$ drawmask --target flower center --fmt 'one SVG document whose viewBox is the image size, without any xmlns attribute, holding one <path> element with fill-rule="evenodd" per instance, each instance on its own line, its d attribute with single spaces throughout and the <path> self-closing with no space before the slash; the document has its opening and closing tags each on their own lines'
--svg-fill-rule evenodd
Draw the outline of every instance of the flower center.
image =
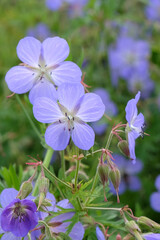
<svg viewBox="0 0 160 240">
<path fill-rule="evenodd" d="M 19 218 L 19 222 L 24 221 L 24 216 L 26 215 L 24 207 L 22 207 L 21 203 L 17 202 L 19 203 L 15 203 L 14 205 L 13 212 L 12 216 L 16 219 Z"/>
</svg>

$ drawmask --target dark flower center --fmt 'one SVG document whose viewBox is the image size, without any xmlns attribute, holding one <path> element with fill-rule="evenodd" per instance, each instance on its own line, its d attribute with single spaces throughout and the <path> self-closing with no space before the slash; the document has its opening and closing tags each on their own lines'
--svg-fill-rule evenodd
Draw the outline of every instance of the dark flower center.
<svg viewBox="0 0 160 240">
<path fill-rule="evenodd" d="M 13 215 L 12 215 L 15 219 L 19 218 L 19 222 L 24 221 L 24 218 L 26 214 L 24 207 L 22 207 L 21 203 L 15 203 L 15 206 L 13 210 Z"/>
</svg>

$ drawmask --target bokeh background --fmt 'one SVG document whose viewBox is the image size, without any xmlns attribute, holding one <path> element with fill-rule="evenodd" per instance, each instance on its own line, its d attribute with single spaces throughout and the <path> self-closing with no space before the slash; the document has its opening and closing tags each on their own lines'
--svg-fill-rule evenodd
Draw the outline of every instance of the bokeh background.
<svg viewBox="0 0 160 240">
<path fill-rule="evenodd" d="M 47 0 L 0 0 L 0 7 L 0 125 L 0 189 L 13 186 L 18 189 L 22 175 L 22 168 L 25 168 L 25 163 L 28 155 L 35 156 L 39 155 L 42 159 L 45 151 L 34 132 L 15 97 L 7 98 L 11 93 L 5 82 L 5 74 L 12 67 L 20 63 L 16 53 L 16 47 L 20 39 L 26 36 L 33 36 L 43 41 L 46 37 L 58 36 L 66 39 L 70 46 L 70 54 L 67 60 L 72 60 L 80 66 L 85 76 L 85 83 L 90 86 L 89 91 L 94 91 L 100 94 L 106 106 L 106 113 L 112 117 L 112 122 L 104 118 L 97 124 L 94 127 L 97 134 L 95 148 L 104 147 L 110 130 L 114 123 L 125 122 L 125 107 L 129 99 L 133 98 L 139 89 L 143 95 L 138 105 L 139 111 L 144 114 L 146 122 L 146 132 L 151 136 L 145 136 L 136 140 L 136 155 L 140 162 L 137 166 L 128 166 L 129 159 L 124 159 L 117 147 L 118 140 L 115 137 L 110 148 L 114 153 L 122 173 L 123 185 L 120 193 L 121 203 L 129 205 L 137 216 L 146 215 L 160 223 L 160 183 L 155 181 L 160 172 L 160 51 L 160 0 L 149 1 L 143 0 L 136 0 L 132 1 L 128 0 L 69 0 Z M 27 94 L 20 96 L 26 109 L 38 128 L 39 124 L 34 120 L 32 112 L 32 105 L 28 102 Z M 94 176 L 97 162 L 92 159 L 84 163 L 90 166 L 86 173 L 90 176 Z M 15 178 L 9 178 L 9 171 L 15 169 Z M 58 161 L 54 164 L 55 172 L 59 165 Z M 157 192 L 156 197 L 151 199 L 152 192 Z M 8 175 L 8 182 L 4 182 L 3 177 Z"/>
</svg>

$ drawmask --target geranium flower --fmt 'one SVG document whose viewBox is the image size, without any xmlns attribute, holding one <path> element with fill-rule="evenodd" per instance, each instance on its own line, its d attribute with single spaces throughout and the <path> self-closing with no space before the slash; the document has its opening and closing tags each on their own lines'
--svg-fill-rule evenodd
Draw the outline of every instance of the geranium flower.
<svg viewBox="0 0 160 240">
<path fill-rule="evenodd" d="M 94 93 L 90 93 L 84 94 L 84 87 L 80 84 L 63 84 L 57 91 L 58 95 L 59 103 L 55 102 L 54 99 L 42 98 L 38 98 L 33 107 L 33 111 L 35 118 L 39 121 L 43 123 L 53 123 L 46 129 L 45 137 L 46 143 L 50 146 L 55 150 L 62 150 L 66 148 L 69 142 L 70 135 L 75 145 L 81 149 L 86 150 L 90 149 L 94 144 L 95 134 L 92 128 L 84 122 L 93 122 L 98 120 L 104 115 L 105 107 L 100 97 Z"/>
<path fill-rule="evenodd" d="M 5 79 L 7 83 L 10 90 L 18 94 L 22 94 L 30 91 L 29 95 L 29 99 L 32 104 L 37 97 L 41 97 L 43 96 L 52 98 L 57 99 L 57 94 L 55 86 L 58 86 L 65 82 L 72 83 L 79 83 L 81 80 L 81 76 L 82 74 L 80 68 L 74 63 L 70 61 L 63 61 L 68 57 L 69 53 L 69 48 L 68 44 L 65 39 L 58 37 L 48 38 L 41 43 L 41 42 L 33 37 L 26 37 L 21 39 L 17 47 L 17 54 L 19 58 L 23 63 L 21 66 L 16 66 L 10 69 L 7 73 Z"/>
<path fill-rule="evenodd" d="M 37 209 L 36 204 L 32 201 L 28 199 L 22 199 L 24 200 L 16 199 L 18 192 L 18 191 L 12 188 L 8 189 L 3 190 L 0 196 L 0 202 L 2 206 L 0 210 L 0 233 L 4 233 L 4 234 L 1 239 L 6 239 L 11 240 L 9 239 L 15 240 L 19 240 L 27 235 L 29 231 L 33 229 L 38 223 L 38 219 L 36 211 Z"/>
<path fill-rule="evenodd" d="M 140 136 L 142 136 L 143 138 L 144 132 L 144 117 L 142 113 L 139 113 L 138 115 L 137 107 L 138 106 L 136 106 L 139 100 L 140 96 L 140 90 L 135 97 L 135 99 L 131 99 L 130 102 L 129 100 L 125 109 L 126 113 L 126 119 L 128 123 L 127 124 L 126 131 L 128 143 L 129 144 L 130 158 L 135 162 L 136 157 L 135 154 L 135 140 Z"/>
<path fill-rule="evenodd" d="M 157 211 L 155 212 L 160 212 L 160 175 L 158 175 L 155 181 L 155 186 L 158 191 L 157 192 L 153 192 L 150 197 L 150 204 L 153 210 Z"/>
<path fill-rule="evenodd" d="M 160 238 L 160 234 L 158 233 L 150 233 L 142 236 L 145 238 L 143 239 L 148 240 L 159 240 Z"/>
<path fill-rule="evenodd" d="M 96 230 L 96 235 L 98 240 L 106 240 L 106 238 L 103 233 L 97 225 Z"/>
</svg>

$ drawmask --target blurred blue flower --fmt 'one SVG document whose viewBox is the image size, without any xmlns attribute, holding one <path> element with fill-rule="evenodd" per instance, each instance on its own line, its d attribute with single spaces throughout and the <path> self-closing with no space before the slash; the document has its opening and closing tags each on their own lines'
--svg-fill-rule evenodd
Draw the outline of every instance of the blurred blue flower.
<svg viewBox="0 0 160 240">
<path fill-rule="evenodd" d="M 119 187 L 119 194 L 123 194 L 128 188 L 131 191 L 137 191 L 141 189 L 141 183 L 140 179 L 135 175 L 141 172 L 143 168 L 143 164 L 138 158 L 137 160 L 135 164 L 134 164 L 123 156 L 122 155 L 114 154 L 113 155 L 114 160 L 115 158 L 115 163 L 120 171 L 121 175 L 121 181 Z M 112 192 L 115 194 L 116 194 L 116 192 L 112 184 L 113 183 L 110 183 L 110 187 Z"/>
<path fill-rule="evenodd" d="M 41 41 L 42 41 L 51 36 L 51 33 L 47 25 L 43 23 L 38 23 L 35 27 L 29 28 L 26 35 L 29 36 L 34 37 L 40 40 Z"/>
<path fill-rule="evenodd" d="M 37 97 L 49 97 L 57 99 L 57 92 L 55 86 L 58 86 L 65 82 L 77 83 L 81 81 L 81 77 L 82 73 L 79 67 L 74 63 L 70 61 L 63 61 L 68 57 L 69 53 L 69 46 L 66 40 L 62 38 L 58 37 L 49 38 L 45 39 L 42 43 L 34 37 L 25 37 L 19 41 L 17 48 L 17 54 L 19 58 L 23 63 L 19 66 L 12 67 L 6 74 L 5 79 L 8 85 L 9 89 L 13 92 L 18 94 L 22 94 L 30 91 L 29 95 L 29 99 L 32 104 Z"/>
<path fill-rule="evenodd" d="M 65 2 L 67 2 L 69 4 L 68 9 L 68 15 L 72 18 L 79 16 L 82 16 L 83 14 L 83 9 L 88 2 L 88 0 L 65 0 Z"/>
<path fill-rule="evenodd" d="M 139 37 L 142 31 L 141 27 L 135 23 L 130 21 L 126 21 L 128 22 L 123 23 L 123 25 L 120 25 L 120 28 L 119 37 L 121 37 L 125 38 L 130 37 L 136 39 Z"/>
<path fill-rule="evenodd" d="M 151 208 L 157 212 L 160 212 L 160 175 L 158 175 L 155 181 L 155 187 L 157 188 L 158 192 L 155 192 L 151 194 L 150 198 L 150 202 Z"/>
<path fill-rule="evenodd" d="M 147 68 L 148 70 L 148 61 L 147 61 L 150 51 L 149 45 L 148 42 L 141 40 L 137 40 L 127 37 L 119 37 L 115 46 L 111 46 L 109 49 L 108 54 L 109 63 L 111 72 L 112 84 L 115 86 L 119 85 L 118 84 L 118 80 L 120 77 L 125 79 L 126 80 L 130 78 L 135 71 L 146 71 Z"/>
<path fill-rule="evenodd" d="M 49 10 L 54 11 L 56 11 L 60 9 L 61 8 L 64 1 L 65 0 L 46 0 L 46 6 Z"/>
<path fill-rule="evenodd" d="M 18 191 L 13 188 L 8 188 L 10 189 L 4 189 L 1 194 L 0 197 L 0 202 L 2 207 L 0 210 L 0 233 L 4 233 L 4 234 L 1 239 L 5 239 L 20 240 L 22 236 L 26 238 L 23 239 L 29 239 L 26 236 L 30 230 L 32 230 L 38 223 L 38 217 L 36 212 L 37 210 L 36 204 L 27 197 L 27 198 L 22 200 L 18 199 L 16 199 L 18 192 Z M 39 231 L 34 231 L 33 236 L 32 234 L 32 239 L 36 239 L 34 238 L 39 235 Z"/>
<path fill-rule="evenodd" d="M 145 13 L 147 18 L 152 21 L 154 22 L 157 21 L 159 22 L 160 20 L 160 0 L 149 0 L 147 7 L 145 9 Z"/>
<path fill-rule="evenodd" d="M 106 240 L 106 239 L 103 233 L 97 225 L 96 230 L 96 235 L 98 240 Z"/>
<path fill-rule="evenodd" d="M 86 122 L 93 122 L 98 120 L 104 115 L 105 107 L 100 97 L 94 93 L 89 93 L 85 94 L 83 86 L 80 84 L 62 84 L 57 91 L 59 103 L 55 102 L 55 99 L 43 98 L 38 98 L 35 102 L 33 108 L 33 112 L 36 119 L 41 122 L 46 123 L 52 123 L 47 129 L 45 133 L 45 139 L 47 144 L 55 150 L 64 150 L 67 146 L 71 136 L 75 145 L 79 148 L 85 150 L 89 150 L 94 144 L 95 134 L 93 130 Z"/>
<path fill-rule="evenodd" d="M 154 89 L 154 83 L 150 78 L 148 68 L 146 68 L 146 71 L 137 71 L 133 73 L 131 77 L 127 80 L 127 84 L 129 91 L 135 94 L 136 93 L 139 91 L 141 91 L 141 97 L 144 99 L 149 97 L 153 91 Z"/>
<path fill-rule="evenodd" d="M 115 103 L 110 100 L 110 98 L 109 94 L 106 89 L 100 88 L 95 88 L 93 92 L 101 97 L 103 104 L 104 102 L 105 108 L 105 112 L 108 116 L 113 117 L 111 116 L 116 116 L 118 112 L 118 109 Z M 100 120 L 95 122 L 90 125 L 93 127 L 93 128 L 96 134 L 100 135 L 104 133 L 106 129 L 108 124 L 102 119 Z"/>
<path fill-rule="evenodd" d="M 160 234 L 158 233 L 151 233 L 143 235 L 144 239 L 147 240 L 159 240 L 160 238 Z"/>
<path fill-rule="evenodd" d="M 142 136 L 143 138 L 144 132 L 144 128 L 145 124 L 144 121 L 144 117 L 142 113 L 139 113 L 138 115 L 137 104 L 138 103 L 140 96 L 140 91 L 136 94 L 135 99 L 133 99 L 129 100 L 125 109 L 126 113 L 126 118 L 127 122 L 128 122 L 125 130 L 127 135 L 127 139 L 129 147 L 130 157 L 133 161 L 134 164 L 136 159 L 135 152 L 135 140 L 140 136 Z"/>
</svg>

